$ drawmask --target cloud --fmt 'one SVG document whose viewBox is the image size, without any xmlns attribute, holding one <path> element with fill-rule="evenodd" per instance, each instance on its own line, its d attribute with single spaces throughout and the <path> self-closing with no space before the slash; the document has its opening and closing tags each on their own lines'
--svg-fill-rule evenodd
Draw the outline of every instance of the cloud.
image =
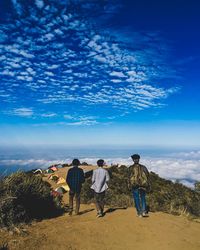
<svg viewBox="0 0 200 250">
<path fill-rule="evenodd" d="M 175 77 L 176 73 L 170 67 L 166 58 L 169 53 L 167 47 L 161 39 L 156 40 L 156 34 L 148 34 L 136 32 L 126 35 L 115 30 L 103 27 L 106 18 L 110 17 L 118 11 L 121 5 L 119 1 L 106 1 L 101 4 L 97 1 L 85 3 L 78 1 L 73 2 L 73 12 L 70 11 L 70 2 L 60 1 L 56 3 L 52 1 L 48 3 L 41 0 L 37 0 L 28 7 L 25 3 L 19 4 L 18 0 L 12 0 L 13 5 L 18 13 L 23 13 L 23 18 L 19 19 L 12 14 L 7 24 L 1 25 L 0 31 L 4 38 L 0 44 L 0 66 L 1 83 L 0 90 L 5 90 L 5 94 L 0 97 L 4 102 L 8 94 L 10 103 L 15 101 L 15 105 L 28 106 L 30 101 L 32 107 L 37 110 L 39 105 L 46 113 L 50 113 L 50 107 L 55 105 L 60 112 L 60 118 L 64 113 L 64 105 L 71 107 L 75 105 L 77 112 L 81 114 L 83 105 L 92 115 L 94 104 L 97 109 L 108 107 L 116 112 L 129 110 L 133 112 L 156 107 L 162 107 L 168 96 L 173 94 L 180 90 L 176 86 L 166 87 L 162 82 L 167 76 Z M 97 20 L 93 17 L 93 13 L 99 13 L 101 18 Z M 163 42 L 163 50 L 158 50 L 157 45 Z M 9 43 L 4 44 L 8 36 Z"/>
<path fill-rule="evenodd" d="M 89 126 L 96 125 L 99 123 L 97 121 L 93 120 L 81 120 L 81 121 L 66 123 L 65 124 L 65 125 L 74 126 Z"/>
<path fill-rule="evenodd" d="M 58 115 L 56 113 L 43 113 L 45 114 L 41 114 L 41 118 L 42 117 L 48 118 L 55 117 Z"/>
<path fill-rule="evenodd" d="M 95 125 L 99 123 L 96 119 L 98 117 L 91 116 L 87 116 L 67 115 L 68 114 L 64 115 L 64 117 L 65 119 L 71 121 L 69 122 L 65 122 L 61 124 L 63 124 L 71 126 L 90 126 Z"/>
<path fill-rule="evenodd" d="M 5 41 L 9 38 L 8 37 L 5 32 L 4 32 L 0 30 L 0 42 L 7 42 Z"/>
<path fill-rule="evenodd" d="M 198 170 L 200 165 L 200 161 L 198 160 L 184 160 L 179 158 L 173 159 L 168 158 L 164 159 L 160 158 L 162 159 L 154 159 L 147 161 L 149 160 L 143 161 L 149 166 L 150 170 L 156 172 L 161 176 L 165 178 L 174 180 L 178 179 L 183 180 L 199 180 L 200 178 L 200 173 Z"/>
<path fill-rule="evenodd" d="M 126 77 L 123 72 L 118 72 L 114 71 L 109 74 L 112 76 L 114 76 L 122 78 Z"/>
<path fill-rule="evenodd" d="M 42 159 L 29 159 L 23 160 L 19 159 L 17 160 L 0 160 L 0 173 L 8 174 L 15 171 L 19 170 L 23 170 L 27 171 L 36 168 L 40 168 L 44 169 L 47 168 L 52 165 L 57 163 L 56 159 L 55 161 Z M 66 161 L 62 161 L 60 163 L 64 162 Z M 13 167 L 14 166 L 16 167 Z"/>
<path fill-rule="evenodd" d="M 178 156 L 179 158 L 186 159 L 186 160 L 189 159 L 193 159 L 200 160 L 200 151 L 188 151 L 190 152 L 186 152 L 174 153 L 169 156 L 173 157 L 177 157 Z"/>
<path fill-rule="evenodd" d="M 35 0 L 35 3 L 38 8 L 41 9 L 44 7 L 44 2 L 41 0 Z"/>
<path fill-rule="evenodd" d="M 11 0 L 14 8 L 19 16 L 20 15 L 23 13 L 22 7 L 18 0 Z"/>
<path fill-rule="evenodd" d="M 14 115 L 24 117 L 29 117 L 33 116 L 33 112 L 32 108 L 17 108 L 13 110 L 12 113 Z"/>
<path fill-rule="evenodd" d="M 194 188 L 194 181 L 200 181 L 200 159 L 198 150 L 193 152 L 194 153 L 184 152 L 180 154 L 190 154 L 192 158 L 187 155 L 187 160 L 180 158 L 179 159 L 180 155 L 178 152 L 176 158 L 175 155 L 172 157 L 167 156 L 159 157 L 143 157 L 141 160 L 141 164 L 144 164 L 149 170 L 154 172 L 158 174 L 163 178 L 165 178 L 174 181 L 178 180 L 185 185 L 190 186 L 188 187 Z M 41 159 L 36 157 L 37 158 L 32 158 L 24 160 L 19 159 L 19 160 L 13 159 L 15 160 L 0 160 L 0 165 L 8 169 L 15 166 L 26 169 L 44 167 L 42 168 L 47 168 L 49 165 L 59 163 L 70 163 L 73 157 L 65 158 L 66 151 L 63 155 L 59 153 L 59 156 L 54 156 L 53 160 L 47 160 L 50 158 L 52 159 L 51 155 L 45 154 L 46 158 Z M 132 162 L 131 158 L 111 157 L 109 158 L 104 158 L 107 165 L 115 164 L 131 166 Z M 98 158 L 94 157 L 83 157 L 79 160 L 95 165 Z M 193 159 L 194 154 L 198 155 L 198 159 Z M 74 123 L 72 126 L 76 126 Z"/>
</svg>

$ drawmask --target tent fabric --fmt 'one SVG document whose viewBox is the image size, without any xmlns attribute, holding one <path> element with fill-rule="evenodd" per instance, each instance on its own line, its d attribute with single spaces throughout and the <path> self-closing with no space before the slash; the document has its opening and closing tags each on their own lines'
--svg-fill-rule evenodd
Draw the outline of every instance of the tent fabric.
<svg viewBox="0 0 200 250">
<path fill-rule="evenodd" d="M 52 190 L 51 193 L 52 196 L 55 197 L 62 196 L 62 194 L 54 190 Z"/>
<path fill-rule="evenodd" d="M 59 177 L 59 180 L 58 178 L 57 184 L 61 184 L 66 183 L 66 181 L 63 177 Z"/>
<path fill-rule="evenodd" d="M 40 169 L 35 169 L 37 170 L 33 171 L 34 174 L 38 174 L 38 173 L 42 174 L 42 170 Z"/>
<path fill-rule="evenodd" d="M 62 168 L 63 167 L 62 164 L 59 164 L 55 166 L 58 168 Z"/>
<path fill-rule="evenodd" d="M 54 171 L 54 172 L 58 170 L 58 168 L 54 166 L 50 168 L 50 169 Z"/>
<path fill-rule="evenodd" d="M 55 189 L 55 191 L 61 194 L 64 194 L 66 191 L 61 187 L 59 187 Z"/>
<path fill-rule="evenodd" d="M 51 175 L 49 178 L 49 179 L 55 181 L 56 183 L 59 178 L 59 176 L 57 175 Z"/>
<path fill-rule="evenodd" d="M 69 192 L 70 189 L 68 185 L 62 185 L 61 187 L 67 192 Z"/>
<path fill-rule="evenodd" d="M 48 169 L 47 168 L 46 173 L 53 173 L 54 171 L 50 169 Z"/>
</svg>

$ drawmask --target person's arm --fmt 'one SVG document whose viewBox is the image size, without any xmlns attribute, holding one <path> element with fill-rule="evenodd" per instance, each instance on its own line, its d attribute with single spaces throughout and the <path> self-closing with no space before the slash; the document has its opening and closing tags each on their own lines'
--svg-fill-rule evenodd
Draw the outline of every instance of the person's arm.
<svg viewBox="0 0 200 250">
<path fill-rule="evenodd" d="M 92 185 L 95 181 L 96 175 L 96 171 L 93 171 L 92 178 Z"/>
<path fill-rule="evenodd" d="M 150 174 L 147 168 L 144 166 L 144 170 L 147 177 L 147 184 L 146 191 L 149 192 L 151 191 L 152 187 L 150 186 L 152 186 L 150 178 Z"/>
<path fill-rule="evenodd" d="M 131 182 L 131 178 L 133 174 L 134 170 L 133 166 L 131 165 L 128 169 L 128 176 L 127 185 L 129 190 L 131 190 L 132 187 Z"/>
<path fill-rule="evenodd" d="M 131 176 L 133 171 L 133 166 L 131 166 L 133 165 L 129 166 L 128 170 L 128 174 L 129 180 Z"/>
<path fill-rule="evenodd" d="M 85 182 L 85 178 L 83 170 L 81 168 L 81 183 L 84 183 Z"/>
<path fill-rule="evenodd" d="M 107 183 L 110 179 L 110 177 L 108 171 L 106 169 L 106 181 Z"/>
<path fill-rule="evenodd" d="M 67 174 L 66 181 L 66 182 L 68 185 L 69 187 L 70 185 L 71 175 L 71 171 L 69 170 Z"/>
<path fill-rule="evenodd" d="M 147 177 L 149 177 L 149 173 L 148 169 L 144 166 L 143 165 L 144 169 L 145 173 L 146 173 Z"/>
</svg>

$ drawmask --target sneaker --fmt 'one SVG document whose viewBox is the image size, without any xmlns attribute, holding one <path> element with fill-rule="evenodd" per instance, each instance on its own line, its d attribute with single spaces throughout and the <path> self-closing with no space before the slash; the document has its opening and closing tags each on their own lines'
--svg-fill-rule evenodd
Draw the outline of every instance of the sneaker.
<svg viewBox="0 0 200 250">
<path fill-rule="evenodd" d="M 149 217 L 149 215 L 145 212 L 143 212 L 142 215 L 142 217 Z"/>
<path fill-rule="evenodd" d="M 96 217 L 99 218 L 104 216 L 100 213 L 98 213 Z"/>
</svg>

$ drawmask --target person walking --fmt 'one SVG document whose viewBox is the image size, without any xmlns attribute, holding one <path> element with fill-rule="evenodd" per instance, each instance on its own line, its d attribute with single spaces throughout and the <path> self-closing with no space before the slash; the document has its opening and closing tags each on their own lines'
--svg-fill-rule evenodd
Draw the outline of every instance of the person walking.
<svg viewBox="0 0 200 250">
<path fill-rule="evenodd" d="M 92 180 L 92 184 L 91 189 L 95 190 L 94 191 L 94 196 L 96 205 L 97 213 L 97 217 L 102 217 L 104 214 L 104 208 L 105 200 L 104 202 L 105 197 L 105 193 L 108 188 L 107 182 L 111 179 L 107 170 L 103 168 L 104 164 L 104 160 L 103 159 L 99 159 L 97 162 L 98 167 L 97 169 L 93 171 Z"/>
<path fill-rule="evenodd" d="M 137 212 L 138 217 L 147 217 L 148 215 L 147 211 L 146 198 L 146 192 L 149 188 L 149 173 L 146 167 L 142 165 L 139 163 L 140 159 L 140 155 L 136 154 L 135 154 L 131 156 L 131 157 L 134 163 L 134 164 L 129 167 L 129 180 L 132 191 L 133 196 L 136 210 Z"/>
<path fill-rule="evenodd" d="M 85 180 L 84 173 L 82 169 L 78 167 L 80 165 L 80 161 L 78 159 L 74 159 L 72 162 L 72 168 L 70 168 L 67 174 L 66 181 L 70 189 L 69 194 L 69 215 L 72 215 L 73 211 L 73 201 L 75 196 L 76 203 L 75 214 L 77 215 L 79 214 L 80 204 L 80 197 L 82 185 L 83 184 Z"/>
</svg>

